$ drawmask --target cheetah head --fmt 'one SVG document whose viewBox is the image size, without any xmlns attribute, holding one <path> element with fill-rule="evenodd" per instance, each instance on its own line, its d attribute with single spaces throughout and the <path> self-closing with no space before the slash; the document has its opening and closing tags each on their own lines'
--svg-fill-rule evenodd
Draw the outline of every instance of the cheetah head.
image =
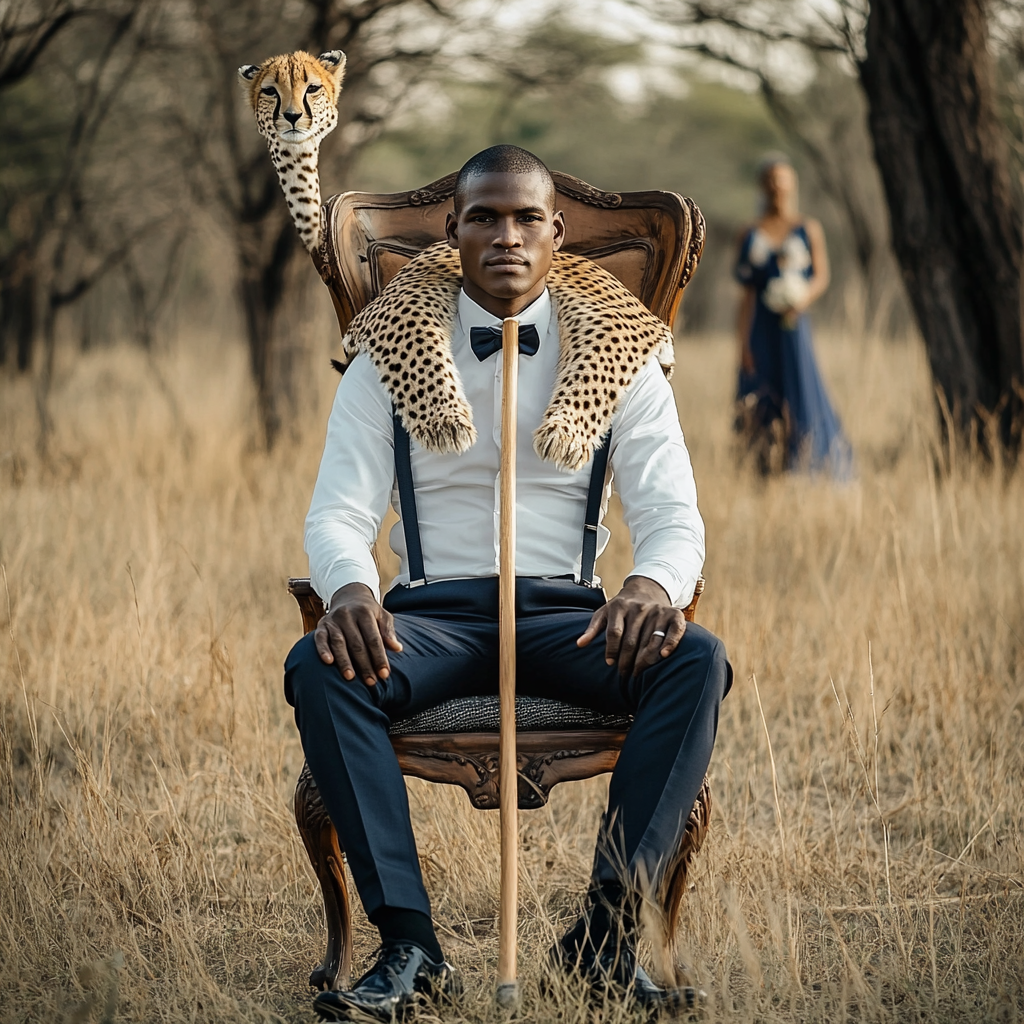
<svg viewBox="0 0 1024 1024">
<path fill-rule="evenodd" d="M 265 138 L 292 219 L 303 243 L 311 255 L 319 251 L 323 229 L 318 166 L 319 145 L 322 139 L 336 127 L 338 120 L 337 104 L 346 63 L 344 52 L 334 49 L 315 58 L 303 51 L 271 58 L 259 65 L 243 65 L 238 70 L 254 112 L 259 131 Z"/>
<path fill-rule="evenodd" d="M 279 142 L 289 147 L 310 143 L 317 144 L 336 127 L 338 119 L 337 105 L 346 66 L 346 56 L 341 50 L 332 50 L 315 57 L 303 51 L 266 59 L 261 65 L 243 65 L 237 71 L 247 91 L 260 133 L 270 142 Z"/>
</svg>

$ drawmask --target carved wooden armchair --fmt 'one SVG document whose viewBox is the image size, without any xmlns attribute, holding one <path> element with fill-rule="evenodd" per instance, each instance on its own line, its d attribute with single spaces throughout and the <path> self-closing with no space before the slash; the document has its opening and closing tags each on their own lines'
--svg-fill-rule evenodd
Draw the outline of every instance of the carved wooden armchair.
<svg viewBox="0 0 1024 1024">
<path fill-rule="evenodd" d="M 567 227 L 566 250 L 592 259 L 618 278 L 655 313 L 670 324 L 701 255 L 705 233 L 703 217 L 693 201 L 668 192 L 608 193 L 564 173 L 553 173 Z M 396 194 L 344 193 L 325 203 L 325 239 L 313 261 L 331 294 L 343 334 L 350 320 L 421 250 L 444 237 L 445 216 L 452 208 L 454 173 L 420 189 Z M 498 809 L 498 697 L 459 698 L 391 725 L 390 736 L 403 774 L 433 782 L 462 786 L 477 809 Z M 544 807 L 552 786 L 612 771 L 631 722 L 545 699 L 517 697 L 518 804 L 522 810 Z M 328 935 L 324 960 L 310 975 L 310 985 L 324 990 L 348 985 L 353 941 L 342 841 L 328 818 L 308 766 L 304 765 L 294 793 L 297 825 L 322 890 Z M 690 861 L 703 843 L 710 817 L 711 795 L 706 778 L 660 896 L 670 936 L 674 934 Z M 305 633 L 315 628 L 325 607 L 306 579 L 290 579 L 288 588 L 299 604 Z M 703 577 L 684 616 L 692 621 L 704 584 Z"/>
</svg>

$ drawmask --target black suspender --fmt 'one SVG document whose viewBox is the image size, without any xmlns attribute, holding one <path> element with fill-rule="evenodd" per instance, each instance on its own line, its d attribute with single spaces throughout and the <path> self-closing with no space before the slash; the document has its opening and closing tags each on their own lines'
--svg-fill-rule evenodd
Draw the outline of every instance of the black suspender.
<svg viewBox="0 0 1024 1024">
<path fill-rule="evenodd" d="M 401 511 L 401 518 L 405 537 L 410 579 L 410 587 L 418 587 L 426 584 L 416 505 L 415 491 L 411 467 L 410 438 L 397 412 L 393 412 L 395 465 Z"/>
<path fill-rule="evenodd" d="M 396 411 L 393 415 L 395 467 L 410 576 L 410 587 L 418 587 L 426 583 L 411 464 L 410 437 Z M 593 463 L 587 498 L 583 532 L 580 583 L 593 588 L 600 514 L 611 441 L 610 429 L 593 455 Z"/>
<path fill-rule="evenodd" d="M 588 587 L 593 587 L 595 565 L 597 554 L 597 543 L 601 506 L 611 442 L 611 428 L 602 440 L 601 447 L 596 450 L 593 456 L 593 466 L 588 491 L 584 523 L 580 577 L 580 583 Z"/>
</svg>

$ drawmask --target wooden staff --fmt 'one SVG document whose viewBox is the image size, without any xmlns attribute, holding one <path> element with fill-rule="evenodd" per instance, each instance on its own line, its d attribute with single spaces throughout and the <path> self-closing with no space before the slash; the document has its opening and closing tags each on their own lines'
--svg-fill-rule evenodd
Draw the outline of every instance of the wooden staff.
<svg viewBox="0 0 1024 1024">
<path fill-rule="evenodd" d="M 500 807 L 500 877 L 498 980 L 497 999 L 500 1006 L 513 1007 L 517 1001 L 518 803 L 515 702 L 516 652 L 515 594 L 516 588 L 516 480 L 517 402 L 519 353 L 519 322 L 510 318 L 503 321 L 503 376 L 501 424 L 499 548 L 499 649 L 500 663 L 499 686 L 500 709 L 499 770 Z"/>
</svg>

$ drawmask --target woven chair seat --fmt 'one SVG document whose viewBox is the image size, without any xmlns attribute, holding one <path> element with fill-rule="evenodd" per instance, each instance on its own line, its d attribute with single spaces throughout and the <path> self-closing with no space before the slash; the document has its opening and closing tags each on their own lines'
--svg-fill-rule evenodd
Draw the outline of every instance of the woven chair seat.
<svg viewBox="0 0 1024 1024">
<path fill-rule="evenodd" d="M 449 733 L 498 732 L 500 722 L 499 700 L 497 696 L 478 696 L 451 700 L 407 718 L 393 723 L 389 730 L 390 735 L 405 735 L 415 733 Z M 569 730 L 625 730 L 631 725 L 631 718 L 601 714 L 591 710 L 549 699 L 524 696 L 516 698 L 516 722 L 518 731 Z"/>
</svg>

